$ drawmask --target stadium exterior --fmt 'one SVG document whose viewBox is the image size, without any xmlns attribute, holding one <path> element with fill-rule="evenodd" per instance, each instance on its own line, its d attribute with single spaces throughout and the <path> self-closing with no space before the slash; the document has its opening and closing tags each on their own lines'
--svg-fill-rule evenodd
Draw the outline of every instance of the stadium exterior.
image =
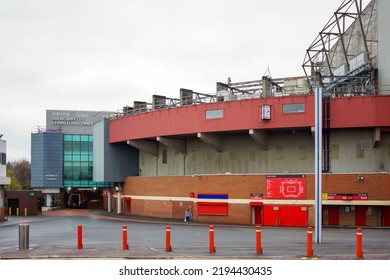
<svg viewBox="0 0 390 280">
<path fill-rule="evenodd" d="M 114 188 L 108 197 L 108 210 L 128 214 L 182 219 L 186 208 L 191 207 L 193 219 L 200 222 L 250 224 L 260 224 L 268 226 L 303 226 L 314 225 L 315 202 L 315 134 L 321 132 L 322 180 L 322 224 L 326 226 L 390 226 L 390 57 L 390 38 L 387 28 L 390 24 L 390 3 L 385 0 L 373 0 L 362 8 L 360 0 L 344 1 L 307 50 L 303 65 L 305 75 L 301 77 L 277 78 L 266 76 L 254 81 L 217 83 L 215 94 L 205 94 L 182 88 L 179 99 L 154 95 L 151 103 L 135 101 L 133 106 L 125 106 L 121 115 L 98 121 L 94 127 L 94 145 L 104 148 L 105 157 L 94 160 L 94 170 L 102 170 L 93 176 L 95 181 L 113 181 Z M 139 162 L 139 170 L 132 176 L 112 176 L 104 170 L 123 161 Z M 322 131 L 316 131 L 314 90 L 322 88 Z M 109 148 L 126 145 L 138 151 L 133 157 L 120 160 L 111 155 Z"/>
<path fill-rule="evenodd" d="M 96 120 L 109 115 L 109 112 L 64 110 L 46 110 L 46 127 L 37 127 L 37 131 L 31 134 L 31 188 L 38 191 L 42 191 L 43 195 L 43 210 L 66 206 L 73 207 L 87 207 L 88 203 L 102 201 L 101 198 L 104 193 L 110 190 L 111 186 L 111 182 L 93 182 L 93 159 L 94 155 L 93 146 L 93 124 Z"/>
<path fill-rule="evenodd" d="M 190 207 L 194 221 L 213 223 L 257 224 L 269 226 L 314 226 L 315 212 L 321 207 L 321 223 L 325 226 L 366 226 L 381 227 L 390 226 L 390 77 L 390 36 L 387 29 L 390 24 L 390 2 L 385 0 L 373 0 L 363 7 L 360 0 L 345 0 L 306 51 L 303 63 L 304 75 L 299 77 L 275 78 L 266 75 L 257 80 L 232 83 L 230 79 L 216 83 L 216 92 L 210 94 L 182 88 L 178 97 L 153 95 L 152 102 L 136 101 L 116 114 L 101 112 L 48 110 L 46 128 L 32 134 L 32 187 L 44 193 L 46 207 L 71 206 L 69 197 L 84 191 L 110 212 L 135 215 L 183 219 L 185 210 Z M 317 171 L 315 167 L 318 154 L 321 159 L 321 206 L 316 205 Z M 322 114 L 315 110 L 317 88 L 322 90 L 321 102 Z M 320 152 L 316 154 L 315 143 L 316 138 L 321 140 Z M 321 130 L 315 119 L 321 117 Z"/>
</svg>

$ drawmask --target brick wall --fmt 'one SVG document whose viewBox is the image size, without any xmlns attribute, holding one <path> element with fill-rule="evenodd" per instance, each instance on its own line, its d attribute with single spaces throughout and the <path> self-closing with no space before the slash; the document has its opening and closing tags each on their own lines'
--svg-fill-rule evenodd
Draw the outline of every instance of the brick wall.
<svg viewBox="0 0 390 280">
<path fill-rule="evenodd" d="M 251 224 L 251 208 L 249 204 L 243 204 L 229 203 L 229 216 L 197 215 L 196 203 L 191 202 L 190 193 L 194 193 L 195 197 L 200 193 L 215 193 L 228 194 L 230 199 L 250 199 L 250 193 L 262 193 L 265 199 L 266 189 L 266 175 L 196 175 L 194 176 L 169 176 L 147 177 L 127 177 L 123 189 L 123 194 L 129 196 L 167 197 L 167 200 L 159 200 L 147 199 L 143 200 L 133 199 L 131 203 L 132 214 L 139 215 L 163 217 L 170 217 L 182 219 L 186 207 L 191 206 L 194 220 L 202 222 L 209 222 L 247 224 Z M 357 182 L 356 177 L 360 174 L 323 174 L 322 193 L 368 193 L 368 200 L 390 200 L 390 174 L 361 174 L 364 179 Z M 309 173 L 306 177 L 306 200 L 314 200 L 315 196 L 314 183 L 314 175 Z M 355 225 L 355 213 L 351 211 L 347 213 L 340 213 L 340 225 Z M 371 213 L 367 213 L 367 225 L 378 224 L 379 208 L 375 208 Z M 309 225 L 314 225 L 314 207 L 309 205 Z M 305 200 L 297 201 L 297 205 L 306 205 Z M 168 197 L 178 198 L 172 201 Z M 341 206 L 344 201 L 340 201 Z"/>
</svg>

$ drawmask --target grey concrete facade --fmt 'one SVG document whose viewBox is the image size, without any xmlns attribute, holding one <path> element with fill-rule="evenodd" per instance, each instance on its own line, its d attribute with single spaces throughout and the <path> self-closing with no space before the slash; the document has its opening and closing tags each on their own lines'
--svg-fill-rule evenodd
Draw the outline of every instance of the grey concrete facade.
<svg viewBox="0 0 390 280">
<path fill-rule="evenodd" d="M 93 146 L 94 162 L 93 177 L 95 182 L 123 182 L 126 176 L 137 176 L 139 171 L 139 161 L 138 150 L 124 143 L 113 144 L 109 144 L 109 118 L 103 118 L 93 124 L 93 133 L 94 139 Z"/>
<path fill-rule="evenodd" d="M 111 115 L 111 112 L 93 111 L 88 111 L 66 110 L 46 110 L 46 130 L 58 130 L 65 134 L 82 134 L 93 135 L 93 123 L 98 120 L 102 117 Z"/>
<path fill-rule="evenodd" d="M 183 154 L 162 144 L 158 144 L 158 157 L 140 150 L 140 176 L 147 176 L 208 174 L 243 173 L 279 173 L 283 172 L 298 173 L 314 173 L 314 138 L 309 130 L 291 131 L 276 131 L 267 133 L 267 150 L 262 149 L 248 134 L 227 134 L 222 137 L 222 152 L 218 152 L 197 138 L 186 138 L 186 153 Z M 330 142 L 331 172 L 336 173 L 363 172 L 390 172 L 390 135 L 383 133 L 379 145 L 374 149 L 373 144 L 374 129 L 342 129 L 331 131 Z M 162 163 L 165 156 L 167 163 Z"/>
<path fill-rule="evenodd" d="M 388 28 L 390 25 L 390 2 L 387 0 L 378 0 L 378 42 L 379 40 L 378 49 L 378 67 L 380 70 L 379 76 L 380 94 L 390 94 L 390 51 L 389 53 L 390 45 L 390 34 Z"/>
</svg>

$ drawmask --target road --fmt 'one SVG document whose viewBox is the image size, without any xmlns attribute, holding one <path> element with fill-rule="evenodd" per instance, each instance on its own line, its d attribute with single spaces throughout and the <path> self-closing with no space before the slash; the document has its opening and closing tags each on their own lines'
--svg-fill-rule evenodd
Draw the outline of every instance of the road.
<svg viewBox="0 0 390 280">
<path fill-rule="evenodd" d="M 42 216 L 26 217 L 19 217 L 11 216 L 8 221 L 0 223 L 0 259 L 51 258 L 163 258 L 211 258 L 288 259 L 292 260 L 306 258 L 307 239 L 306 228 L 285 228 L 263 227 L 261 235 L 263 254 L 256 254 L 256 227 L 252 226 L 222 225 L 215 225 L 215 253 L 209 253 L 209 225 L 194 223 L 188 226 L 183 222 L 179 221 L 155 219 L 156 220 L 107 215 L 102 211 L 76 210 L 60 210 L 46 213 Z M 356 259 L 356 228 L 323 228 L 321 244 L 313 244 L 313 258 L 320 259 Z M 390 229 L 363 228 L 363 247 L 364 259 L 373 259 L 390 260 Z M 19 250 L 19 221 L 30 221 L 29 230 L 29 250 Z M 122 225 L 127 225 L 129 250 L 122 250 Z M 171 225 L 171 240 L 172 252 L 165 252 L 166 239 L 166 225 Z M 83 237 L 83 250 L 77 250 L 77 227 L 82 225 Z"/>
</svg>

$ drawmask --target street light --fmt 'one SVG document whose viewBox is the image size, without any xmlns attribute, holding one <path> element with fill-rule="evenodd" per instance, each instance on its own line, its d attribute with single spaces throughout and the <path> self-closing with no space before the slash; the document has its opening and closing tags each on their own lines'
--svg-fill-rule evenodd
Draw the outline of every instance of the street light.
<svg viewBox="0 0 390 280">
<path fill-rule="evenodd" d="M 322 87 L 316 87 L 315 90 L 315 243 L 321 243 L 322 221 Z"/>
</svg>

